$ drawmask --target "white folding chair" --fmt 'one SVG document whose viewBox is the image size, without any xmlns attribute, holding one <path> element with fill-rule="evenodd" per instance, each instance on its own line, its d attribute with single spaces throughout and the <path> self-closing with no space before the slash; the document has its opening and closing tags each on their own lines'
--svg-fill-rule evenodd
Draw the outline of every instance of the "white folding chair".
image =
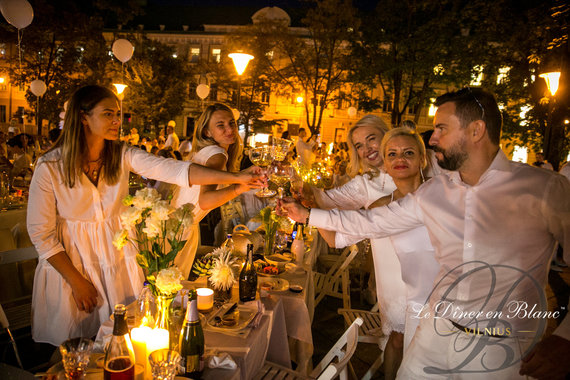
<svg viewBox="0 0 570 380">
<path fill-rule="evenodd" d="M 350 325 L 357 319 L 362 319 L 364 323 L 360 326 L 358 340 L 359 342 L 375 344 L 377 347 L 384 335 L 382 332 L 380 315 L 378 312 L 378 303 L 369 311 L 354 309 L 338 309 L 338 313 L 343 316 L 346 325 Z M 361 380 L 370 380 L 383 363 L 383 352 L 379 351 L 378 357 L 363 376 Z"/>
<path fill-rule="evenodd" d="M 358 253 L 358 249 L 356 245 L 352 245 L 344 250 L 339 257 L 326 274 L 313 271 L 315 292 L 315 308 L 326 295 L 337 298 L 342 299 L 344 308 L 350 308 L 350 289 L 349 266 Z"/>
<path fill-rule="evenodd" d="M 304 375 L 300 373 L 276 364 L 266 361 L 263 367 L 253 378 L 267 380 L 276 379 L 307 379 L 328 380 L 336 378 L 343 380 L 347 380 L 347 366 L 356 349 L 358 342 L 358 327 L 362 325 L 363 319 L 357 318 L 348 328 L 314 369 L 309 376 Z"/>
</svg>

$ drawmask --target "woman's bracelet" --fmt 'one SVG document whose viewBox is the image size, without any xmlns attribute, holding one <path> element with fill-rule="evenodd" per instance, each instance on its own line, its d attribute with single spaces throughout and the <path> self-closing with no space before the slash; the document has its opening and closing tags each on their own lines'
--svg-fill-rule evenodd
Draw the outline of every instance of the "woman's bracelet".
<svg viewBox="0 0 570 380">
<path fill-rule="evenodd" d="M 310 217 L 311 207 L 309 207 L 307 208 L 308 212 L 307 217 L 305 221 L 305 225 L 307 226 L 309 225 L 309 221 Z"/>
</svg>

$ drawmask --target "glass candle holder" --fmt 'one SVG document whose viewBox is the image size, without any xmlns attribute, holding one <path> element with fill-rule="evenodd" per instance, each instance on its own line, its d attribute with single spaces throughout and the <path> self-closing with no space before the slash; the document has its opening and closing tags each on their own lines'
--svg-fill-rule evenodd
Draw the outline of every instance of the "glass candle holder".
<svg viewBox="0 0 570 380">
<path fill-rule="evenodd" d="M 181 358 L 179 353 L 176 351 L 168 349 L 160 349 L 150 353 L 149 358 L 150 367 L 151 367 L 152 378 L 156 380 L 172 380 L 176 376 L 178 368 L 179 363 Z"/>
</svg>

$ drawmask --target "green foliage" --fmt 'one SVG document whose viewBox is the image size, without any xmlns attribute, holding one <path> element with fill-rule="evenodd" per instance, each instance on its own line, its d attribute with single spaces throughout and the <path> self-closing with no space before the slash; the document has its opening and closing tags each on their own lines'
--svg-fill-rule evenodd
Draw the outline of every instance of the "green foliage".
<svg viewBox="0 0 570 380">
<path fill-rule="evenodd" d="M 135 50 L 133 56 L 126 66 L 125 83 L 129 86 L 125 93 L 124 105 L 126 110 L 135 114 L 139 117 L 135 122 L 140 126 L 165 124 L 176 116 L 182 113 L 187 94 L 190 74 L 185 57 L 173 58 L 174 48 L 149 39 L 144 36 L 136 36 L 128 39 L 134 42 Z M 121 75 L 121 68 L 116 63 L 117 77 Z"/>
</svg>

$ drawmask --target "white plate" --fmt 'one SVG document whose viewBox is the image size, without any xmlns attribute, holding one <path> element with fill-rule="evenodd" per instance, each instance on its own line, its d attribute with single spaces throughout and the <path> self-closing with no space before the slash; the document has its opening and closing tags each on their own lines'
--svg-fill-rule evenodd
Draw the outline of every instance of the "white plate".
<svg viewBox="0 0 570 380">
<path fill-rule="evenodd" d="M 207 318 L 207 327 L 210 329 L 220 331 L 229 331 L 234 332 L 239 331 L 245 329 L 254 318 L 258 311 L 256 308 L 249 307 L 244 305 L 238 305 L 237 309 L 239 312 L 239 319 L 235 326 L 216 326 L 215 321 L 216 316 L 222 317 L 223 315 L 233 304 L 227 304 L 222 307 L 216 312 Z"/>
<path fill-rule="evenodd" d="M 264 278 L 260 280 L 259 281 L 259 285 L 262 286 L 269 286 L 271 287 L 271 291 L 284 291 L 289 289 L 289 283 L 286 279 L 271 277 L 273 278 Z"/>
</svg>

